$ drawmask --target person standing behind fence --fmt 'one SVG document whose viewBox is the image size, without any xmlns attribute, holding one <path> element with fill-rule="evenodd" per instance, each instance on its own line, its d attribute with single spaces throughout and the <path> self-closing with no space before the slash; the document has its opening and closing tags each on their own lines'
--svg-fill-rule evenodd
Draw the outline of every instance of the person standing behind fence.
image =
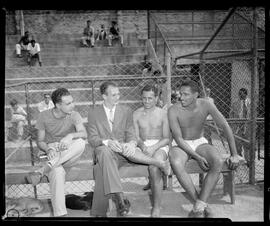
<svg viewBox="0 0 270 226">
<path fill-rule="evenodd" d="M 16 49 L 16 53 L 17 57 L 21 58 L 22 57 L 21 52 L 23 50 L 27 50 L 27 47 L 30 42 L 30 36 L 29 31 L 25 31 L 25 35 L 21 37 L 20 41 L 16 44 L 15 49 Z"/>
<path fill-rule="evenodd" d="M 109 81 L 101 84 L 100 91 L 102 97 L 104 101 L 102 105 L 90 109 L 88 116 L 88 140 L 90 144 L 94 149 L 94 171 L 95 185 L 91 213 L 90 215 L 106 217 L 106 213 L 109 205 L 109 199 L 113 197 L 116 202 L 117 212 L 119 216 L 127 216 L 130 209 L 129 205 L 125 202 L 121 180 L 119 172 L 119 168 L 127 163 L 139 163 L 156 166 L 162 170 L 167 175 L 169 171 L 169 163 L 160 159 L 156 159 L 143 153 L 137 146 L 137 140 L 135 134 L 132 116 L 132 112 L 130 108 L 126 106 L 118 104 L 120 96 L 119 88 L 116 83 Z"/>
<path fill-rule="evenodd" d="M 18 137 L 17 142 L 18 142 L 22 141 L 23 137 L 23 134 L 24 130 L 23 126 L 27 124 L 27 119 L 26 121 L 27 114 L 22 107 L 18 105 L 18 101 L 15 99 L 14 99 L 10 101 L 11 109 L 11 122 L 15 124 L 17 128 Z"/>
<path fill-rule="evenodd" d="M 143 70 L 142 71 L 142 76 L 145 77 L 149 77 L 153 75 L 153 70 L 152 63 L 150 62 L 146 62 Z"/>
<path fill-rule="evenodd" d="M 33 172 L 29 173 L 26 178 L 28 182 L 34 185 L 34 186 L 41 182 L 41 180 L 44 175 L 48 175 L 50 186 L 53 211 L 54 216 L 63 216 L 67 215 L 67 212 L 65 200 L 65 190 L 64 188 L 66 171 L 79 160 L 85 148 L 87 133 L 85 127 L 84 127 L 82 118 L 78 112 L 74 111 L 74 106 L 73 99 L 69 91 L 64 88 L 57 88 L 51 95 L 55 107 L 44 111 L 39 114 L 36 125 L 38 131 L 37 146 L 48 155 L 48 162 L 42 167 Z"/>
<path fill-rule="evenodd" d="M 44 96 L 44 100 L 39 103 L 38 104 L 38 108 L 39 112 L 42 112 L 49 109 L 54 108 L 54 105 L 52 101 L 51 100 L 50 94 L 46 93 L 42 96 Z"/>
<path fill-rule="evenodd" d="M 27 61 L 29 66 L 31 66 L 32 62 L 32 60 L 37 59 L 39 63 L 40 66 L 42 66 L 41 57 L 40 53 L 41 51 L 39 43 L 36 43 L 36 42 L 33 38 L 28 45 L 27 48 L 28 52 L 28 56 Z"/>
<path fill-rule="evenodd" d="M 230 118 L 248 119 L 250 116 L 250 106 L 251 102 L 249 98 L 248 97 L 248 90 L 245 88 L 241 88 L 238 93 L 238 99 L 236 100 L 232 103 L 232 107 L 230 113 Z M 248 126 L 247 127 L 248 123 L 249 122 L 245 121 L 232 126 L 235 134 L 245 139 L 249 140 L 250 132 Z M 236 143 L 237 151 L 240 156 L 243 156 L 243 152 L 244 154 L 244 158 L 245 158 L 247 162 L 247 166 L 251 165 L 250 164 L 249 157 L 250 145 L 247 143 L 238 139 L 236 139 Z"/>
<path fill-rule="evenodd" d="M 85 28 L 84 28 L 82 40 L 82 45 L 85 47 L 89 47 L 88 43 L 86 43 L 90 41 L 91 48 L 92 47 L 94 47 L 95 43 L 95 39 L 94 34 L 95 36 L 95 30 L 93 26 L 91 26 L 91 20 L 87 20 L 87 24 Z"/>
<path fill-rule="evenodd" d="M 164 160 L 168 159 L 169 145 L 169 128 L 168 124 L 167 111 L 164 110 L 156 106 L 158 98 L 158 89 L 153 85 L 145 85 L 141 91 L 143 106 L 136 110 L 133 114 L 133 120 L 135 129 L 135 133 L 138 141 L 138 145 L 144 153 L 157 159 Z M 161 194 L 164 181 L 163 180 L 163 173 L 157 167 L 153 166 L 149 166 L 149 181 L 151 181 L 151 189 L 153 196 L 153 207 L 151 211 L 151 217 L 160 217 L 161 199 Z"/>
<path fill-rule="evenodd" d="M 237 153 L 234 138 L 232 131 L 223 115 L 219 111 L 213 103 L 203 98 L 198 98 L 199 92 L 198 84 L 194 81 L 190 80 L 185 80 L 180 86 L 180 101 L 169 108 L 168 113 L 169 124 L 176 145 L 173 144 L 173 146 L 169 153 L 169 157 L 172 169 L 182 187 L 184 188 L 193 204 L 193 209 L 189 212 L 189 217 L 212 217 L 213 213 L 210 209 L 207 203 L 212 192 L 217 183 L 223 164 L 222 158 L 219 151 L 213 146 L 209 144 L 207 140 L 203 137 L 203 128 L 207 115 L 211 115 L 216 123 L 223 129 L 224 133 L 228 140 L 231 155 L 228 161 L 228 167 L 231 169 L 236 169 L 240 162 L 241 158 Z M 203 171 L 207 173 L 202 185 L 200 192 L 198 192 L 190 176 L 186 171 L 185 166 L 186 162 L 191 158 L 195 159 Z"/>
<path fill-rule="evenodd" d="M 123 46 L 123 35 L 120 34 L 120 28 L 119 28 L 117 23 L 116 21 L 112 21 L 112 26 L 110 28 L 108 37 L 109 45 L 110 46 L 112 46 L 112 40 L 115 39 L 120 39 L 120 43 L 122 48 Z"/>
</svg>

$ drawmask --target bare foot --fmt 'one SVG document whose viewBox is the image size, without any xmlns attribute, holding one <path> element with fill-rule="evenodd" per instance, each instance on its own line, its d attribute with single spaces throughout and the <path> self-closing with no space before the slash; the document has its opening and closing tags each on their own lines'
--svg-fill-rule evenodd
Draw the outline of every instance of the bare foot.
<svg viewBox="0 0 270 226">
<path fill-rule="evenodd" d="M 160 168 L 164 173 L 165 175 L 169 175 L 170 169 L 170 163 L 167 159 L 166 161 L 162 161 L 161 163 L 161 167 Z"/>
<path fill-rule="evenodd" d="M 151 213 L 151 217 L 156 218 L 160 217 L 160 209 L 158 208 L 152 208 Z"/>
</svg>

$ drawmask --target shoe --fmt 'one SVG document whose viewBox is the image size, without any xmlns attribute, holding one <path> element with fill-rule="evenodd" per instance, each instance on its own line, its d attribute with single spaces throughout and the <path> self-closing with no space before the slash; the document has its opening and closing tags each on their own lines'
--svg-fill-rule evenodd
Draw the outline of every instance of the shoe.
<svg viewBox="0 0 270 226">
<path fill-rule="evenodd" d="M 39 62 L 39 66 L 41 67 L 42 66 L 42 62 Z"/>
<path fill-rule="evenodd" d="M 212 209 L 208 206 L 204 209 L 204 214 L 206 218 L 213 218 L 214 216 Z"/>
<path fill-rule="evenodd" d="M 95 45 L 91 45 L 91 48 L 95 47 L 93 46 Z"/>
<path fill-rule="evenodd" d="M 22 58 L 22 55 L 20 54 L 17 55 L 18 58 Z"/>
<path fill-rule="evenodd" d="M 150 181 L 149 180 L 148 184 L 146 184 L 143 188 L 144 191 L 149 190 L 151 187 Z"/>
<path fill-rule="evenodd" d="M 123 199 L 123 203 L 120 199 L 120 196 L 117 194 L 115 194 L 114 199 L 116 205 L 117 211 L 117 215 L 121 217 L 123 217 L 127 216 L 130 210 L 130 203 L 128 199 L 126 198 Z"/>
<path fill-rule="evenodd" d="M 191 210 L 188 215 L 189 218 L 204 218 L 205 216 L 205 215 L 204 211 L 197 211 Z"/>
<path fill-rule="evenodd" d="M 27 181 L 34 186 L 35 186 L 41 182 L 42 177 L 43 177 L 41 173 L 37 172 L 30 172 L 26 177 Z"/>
</svg>

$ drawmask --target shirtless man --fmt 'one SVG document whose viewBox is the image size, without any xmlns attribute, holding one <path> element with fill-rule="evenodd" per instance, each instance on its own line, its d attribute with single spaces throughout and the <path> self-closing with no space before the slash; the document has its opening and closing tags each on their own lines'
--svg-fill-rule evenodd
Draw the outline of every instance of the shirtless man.
<svg viewBox="0 0 270 226">
<path fill-rule="evenodd" d="M 133 118 L 136 136 L 138 141 L 138 145 L 144 153 L 153 157 L 160 160 L 166 160 L 168 155 L 169 147 L 168 149 L 169 137 L 169 129 L 167 115 L 166 111 L 156 106 L 158 99 L 158 91 L 157 87 L 150 85 L 145 85 L 141 92 L 142 96 L 143 106 L 135 111 L 133 114 Z M 153 166 L 149 166 L 149 170 L 151 183 L 151 188 L 153 196 L 153 207 L 151 211 L 151 217 L 160 217 L 161 194 L 163 185 L 162 173 L 160 169 L 152 165 Z"/>
<path fill-rule="evenodd" d="M 169 158 L 172 169 L 178 180 L 189 196 L 193 204 L 193 208 L 189 214 L 190 217 L 212 217 L 212 212 L 208 206 L 207 201 L 218 180 L 219 175 L 221 171 L 223 163 L 222 158 L 218 150 L 213 146 L 209 144 L 207 140 L 203 137 L 203 127 L 208 115 L 210 114 L 219 127 L 223 129 L 228 141 L 231 155 L 228 162 L 229 168 L 234 169 L 237 167 L 241 158 L 237 153 L 234 139 L 232 131 L 223 115 L 220 112 L 213 103 L 204 98 L 198 98 L 199 90 L 196 82 L 190 80 L 186 80 L 180 86 L 180 101 L 169 108 L 168 113 L 169 124 L 172 132 L 173 137 L 176 143 L 170 151 Z M 189 174 L 185 170 L 185 163 L 191 158 L 195 159 L 198 163 L 201 169 L 207 172 L 200 192 L 197 191 L 193 183 Z"/>
</svg>

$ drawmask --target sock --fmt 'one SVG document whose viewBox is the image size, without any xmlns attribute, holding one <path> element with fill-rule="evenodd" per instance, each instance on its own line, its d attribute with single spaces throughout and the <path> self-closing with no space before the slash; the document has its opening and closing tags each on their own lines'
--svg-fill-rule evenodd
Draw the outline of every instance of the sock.
<svg viewBox="0 0 270 226">
<path fill-rule="evenodd" d="M 193 211 L 196 212 L 201 212 L 207 207 L 207 203 L 202 201 L 203 200 L 197 199 L 195 205 L 194 203 Z"/>
</svg>

